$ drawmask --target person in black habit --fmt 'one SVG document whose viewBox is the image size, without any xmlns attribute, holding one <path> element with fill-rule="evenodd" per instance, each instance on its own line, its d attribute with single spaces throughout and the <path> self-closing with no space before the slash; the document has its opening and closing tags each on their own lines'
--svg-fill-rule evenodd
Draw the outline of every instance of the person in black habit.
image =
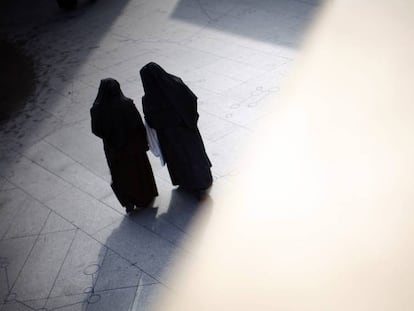
<svg viewBox="0 0 414 311">
<path fill-rule="evenodd" d="M 97 136 L 103 140 L 105 154 L 112 178 L 111 186 L 121 205 L 125 207 L 127 213 L 133 212 L 134 207 L 147 207 L 154 199 L 158 194 L 152 170 L 146 153 L 148 149 L 148 145 L 145 128 L 141 117 L 132 100 L 123 95 L 119 83 L 115 79 L 109 78 L 101 80 L 97 96 L 90 111 L 92 132 Z"/>
<path fill-rule="evenodd" d="M 182 189 L 200 194 L 212 185 L 211 163 L 207 155 L 197 124 L 198 119 L 197 104 L 197 97 L 180 78 L 168 73 L 161 66 L 151 61 L 140 70 L 141 77 L 145 94 L 142 98 L 144 117 L 149 127 L 155 129 L 163 158 L 167 165 L 172 183 Z"/>
</svg>

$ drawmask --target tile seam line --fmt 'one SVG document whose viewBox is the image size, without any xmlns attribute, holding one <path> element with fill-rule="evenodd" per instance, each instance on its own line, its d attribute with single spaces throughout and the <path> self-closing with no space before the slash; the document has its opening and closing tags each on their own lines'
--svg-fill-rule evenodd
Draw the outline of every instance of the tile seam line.
<svg viewBox="0 0 414 311">
<path fill-rule="evenodd" d="M 43 169 L 49 173 L 57 177 L 65 183 L 79 190 L 83 193 L 88 195 L 89 197 L 94 199 L 118 213 L 118 214 L 123 215 L 119 211 L 104 202 L 100 199 L 87 192 L 83 190 L 78 186 L 70 182 L 53 172 L 49 169 L 41 165 L 30 158 L 24 154 L 19 152 L 20 151 L 14 151 L 19 155 L 27 160 Z M 47 141 L 47 140 L 44 139 L 40 141 L 42 141 L 50 146 L 54 148 L 66 156 L 74 162 L 82 167 L 90 173 L 99 179 L 107 183 L 107 181 L 102 178 L 103 177 L 97 175 L 86 166 L 81 163 L 67 154 L 59 148 L 52 144 Z M 32 146 L 36 144 L 36 143 L 32 145 Z"/>
<path fill-rule="evenodd" d="M 43 232 L 25 235 L 19 236 L 10 237 L 10 238 L 1 239 L 0 242 L 5 241 L 10 241 L 23 238 L 34 237 L 40 234 L 40 236 L 45 236 L 50 234 L 57 233 L 66 232 L 75 230 L 77 229 L 65 229 L 67 230 L 62 230 L 47 232 Z"/>
<path fill-rule="evenodd" d="M 61 179 L 65 182 L 92 198 L 98 201 L 116 212 L 120 215 L 125 218 L 127 217 L 119 211 L 103 201 L 103 199 L 100 199 L 87 192 L 83 191 L 82 189 L 50 171 L 46 168 L 26 157 L 26 156 L 22 154 L 20 155 L 24 157 L 35 164 Z M 182 248 L 180 245 L 166 239 L 157 232 L 152 230 L 146 226 L 141 224 L 133 219 L 128 217 L 131 221 L 145 229 L 150 232 L 156 235 L 160 238 L 170 243 L 175 247 Z M 83 167 L 97 177 L 101 179 L 106 182 L 105 180 L 95 174 L 86 167 L 69 156 L 67 156 L 71 159 Z M 108 227 L 114 224 L 118 220 L 114 220 L 114 221 L 107 225 L 95 231 L 93 234 L 95 234 Z M 176 227 L 184 234 L 188 235 L 188 233 L 179 228 L 175 225 L 169 222 L 167 222 Z M 48 144 L 60 151 L 60 149 L 46 142 Z M 159 177 L 165 181 L 164 177 L 156 175 Z M 62 153 L 66 155 L 63 151 Z"/>
<path fill-rule="evenodd" d="M 70 251 L 75 240 L 77 236 L 77 233 L 79 229 L 76 229 L 74 233 L 70 244 L 66 252 L 64 259 L 63 259 L 55 278 L 53 283 L 50 289 L 44 305 L 42 306 L 45 307 L 47 303 L 47 302 L 50 297 L 52 292 L 59 277 L 63 267 L 64 263 L 65 263 Z"/>
<path fill-rule="evenodd" d="M 282 58 L 287 61 L 291 61 L 294 60 L 290 57 L 279 55 L 274 54 L 276 53 L 267 52 L 240 44 L 234 44 L 233 43 L 234 47 L 241 48 L 254 52 L 264 54 L 269 57 L 274 56 L 272 57 L 278 56 L 276 57 Z M 213 55 L 218 57 L 221 58 L 249 66 L 250 67 L 255 67 L 243 61 L 232 58 L 228 56 L 219 55 L 209 51 L 203 50 L 199 48 L 194 46 L 186 45 L 188 49 L 193 49 L 197 51 Z M 215 39 L 214 37 L 206 36 L 206 38 L 211 39 Z M 292 49 L 295 53 L 299 51 L 296 49 Z M 220 39 L 216 39 L 216 40 L 225 42 L 224 40 Z"/>
<path fill-rule="evenodd" d="M 229 120 L 218 115 L 209 111 L 204 109 L 205 108 L 200 107 L 199 110 L 203 111 L 203 112 L 215 117 L 219 118 L 220 120 L 228 122 L 235 126 L 239 128 L 241 128 L 248 131 L 248 132 L 253 133 L 254 131 L 246 126 L 244 125 L 239 124 L 231 120 Z M 217 139 L 216 139 L 212 142 L 217 141 Z M 227 135 L 226 133 L 223 137 Z"/>
<path fill-rule="evenodd" d="M 105 182 L 106 183 L 108 183 L 108 181 L 103 178 L 104 177 L 98 175 L 90 169 L 91 168 L 87 166 L 77 160 L 73 158 L 68 154 L 60 148 L 54 145 L 45 139 L 44 138 L 43 142 L 60 152 L 64 155 L 70 159 L 74 162 L 82 167 L 90 173 L 99 179 Z M 101 199 L 96 198 L 99 200 Z"/>
<path fill-rule="evenodd" d="M 18 210 L 24 205 L 22 204 L 26 204 L 27 198 L 26 196 L 23 201 L 23 202 L 20 203 L 16 209 L 15 207 L 15 211 L 14 213 L 11 221 L 8 226 L 7 230 L 5 232 L 2 236 L 0 240 L 0 241 L 7 240 L 9 240 L 6 237 L 8 233 L 11 229 L 12 225 L 14 222 L 18 214 Z M 25 209 L 24 207 L 24 212 L 26 211 L 28 207 L 26 207 Z"/>
<path fill-rule="evenodd" d="M 200 52 L 214 56 L 224 60 L 228 60 L 250 67 L 254 68 L 256 67 L 247 62 L 239 60 L 226 56 L 220 55 L 210 51 L 203 50 L 199 48 L 187 44 L 185 45 L 181 44 L 179 41 L 175 41 L 162 38 L 158 40 L 164 43 L 168 43 L 173 44 L 179 47 L 185 47 L 188 49 Z M 242 48 L 253 52 L 265 54 L 269 56 L 275 56 L 272 52 L 264 52 L 261 50 L 239 44 L 235 44 L 236 47 Z M 140 43 L 155 43 L 146 39 L 136 39 L 134 44 L 138 45 L 138 47 Z M 285 56 L 279 55 L 275 55 L 278 57 L 283 59 L 287 62 L 293 60 L 293 58 Z M 127 36 L 116 33 L 112 34 L 121 38 L 128 38 Z M 211 38 L 208 35 L 207 38 Z M 97 69 L 104 70 L 99 68 Z"/>
<path fill-rule="evenodd" d="M 155 285 L 160 285 L 165 286 L 164 284 L 157 282 L 152 282 L 154 283 L 150 283 L 141 285 L 130 286 L 118 287 L 100 290 L 96 290 L 93 292 L 97 293 L 101 293 L 119 290 L 125 289 L 140 288 Z M 88 295 L 87 293 L 81 292 L 79 293 L 65 294 L 63 295 L 51 296 L 48 298 L 41 298 L 25 300 L 19 300 L 22 302 L 27 303 L 39 301 L 47 299 L 55 299 L 67 297 L 71 297 L 83 295 Z"/>
<path fill-rule="evenodd" d="M 22 157 L 48 172 L 49 173 L 58 178 L 68 185 L 81 192 L 90 198 L 99 202 L 108 208 L 112 210 L 122 217 L 130 220 L 140 227 L 153 234 L 170 244 L 174 247 L 179 247 L 179 246 L 164 238 L 159 234 L 157 232 L 153 231 L 147 227 L 144 226 L 130 218 L 106 203 L 95 197 L 89 193 L 85 191 L 76 185 L 66 180 L 60 176 L 51 171 L 45 167 L 35 162 L 29 158 L 25 155 L 19 152 L 16 152 Z M 46 200 L 47 201 L 51 200 L 59 196 L 65 192 L 64 190 L 63 192 L 58 194 L 54 197 L 50 199 Z M 116 222 L 116 220 L 112 222 L 112 223 Z M 55 213 L 57 212 L 53 210 Z M 69 223 L 73 223 L 71 222 L 69 221 Z"/>
<path fill-rule="evenodd" d="M 14 288 L 23 270 L 26 265 L 28 260 L 32 253 L 40 237 L 40 233 L 39 233 L 36 238 L 20 270 L 16 277 L 15 281 L 14 282 L 10 288 L 9 293 L 10 294 Z M 48 215 L 44 221 L 44 222 L 40 231 L 41 232 L 50 216 L 52 211 L 50 208 L 49 211 Z M 21 190 L 25 193 L 30 197 L 32 197 L 22 189 Z M 15 184 L 8 180 L 8 181 L 16 186 Z"/>
<path fill-rule="evenodd" d="M 110 291 L 126 289 L 138 288 L 145 287 L 153 285 L 159 284 L 161 283 L 154 283 L 156 282 L 142 285 L 130 286 L 126 286 L 114 288 L 99 290 L 95 290 L 95 293 L 101 293 Z"/>
<path fill-rule="evenodd" d="M 147 272 L 144 269 L 137 265 L 137 263 L 132 262 L 127 258 L 118 253 L 117 251 L 111 248 L 98 240 L 90 234 L 80 228 L 65 217 L 59 213 L 53 210 L 42 202 L 27 192 L 22 188 L 3 176 L 7 181 L 15 186 L 25 193 L 28 196 L 42 205 L 62 218 L 69 223 L 70 223 L 77 229 L 104 247 L 110 250 L 130 264 L 136 267 L 140 270 L 147 274 L 161 284 L 169 288 L 169 287 L 158 279 L 158 278 Z M 28 258 L 30 255 L 29 253 Z"/>
<path fill-rule="evenodd" d="M 101 261 L 99 264 L 95 264 L 99 266 L 99 268 L 97 271 L 97 275 L 95 279 L 94 278 L 92 273 L 91 277 L 92 275 L 92 281 L 91 292 L 89 292 L 93 294 L 97 291 L 95 291 L 95 287 L 99 279 L 100 279 L 101 273 L 100 271 L 103 266 L 105 262 L 105 260 L 108 254 L 109 248 L 105 247 L 105 252 Z M 141 269 L 140 272 L 142 273 Z"/>
<path fill-rule="evenodd" d="M 84 168 L 89 172 L 106 183 L 108 182 L 90 170 L 90 168 L 84 165 L 78 161 L 74 159 L 59 148 L 45 140 L 44 141 L 45 143 L 54 148 Z M 124 215 L 120 213 L 120 212 L 109 205 L 102 201 L 105 198 L 98 198 L 86 192 L 84 193 L 88 194 L 98 201 L 114 210 L 124 217 Z M 133 222 L 145 228 L 156 235 L 165 240 L 166 240 L 166 239 L 161 236 L 156 233 L 158 232 L 153 231 L 145 226 L 131 219 Z M 60 176 L 57 175 L 52 172 L 51 172 L 46 168 L 40 165 L 32 160 L 21 154 L 22 156 L 43 168 L 53 174 L 61 178 Z M 168 223 L 172 225 L 187 235 L 189 234 L 174 224 L 169 222 Z M 104 227 L 97 230 L 94 234 L 95 234 L 105 228 L 113 224 L 113 222 Z M 169 182 L 161 175 L 163 174 L 156 174 L 157 176 L 163 180 Z M 168 240 L 167 241 L 171 242 L 174 246 L 180 247 L 180 245 L 178 245 Z M 76 188 L 80 190 L 77 186 L 72 184 L 68 182 L 70 184 Z M 66 183 L 67 181 L 66 180 L 62 178 Z"/>
</svg>

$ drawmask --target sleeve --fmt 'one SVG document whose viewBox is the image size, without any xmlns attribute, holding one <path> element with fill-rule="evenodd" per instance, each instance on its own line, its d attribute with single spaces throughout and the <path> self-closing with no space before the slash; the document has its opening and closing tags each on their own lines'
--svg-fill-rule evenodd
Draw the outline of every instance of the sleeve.
<svg viewBox="0 0 414 311">
<path fill-rule="evenodd" d="M 146 130 L 141 116 L 133 102 L 131 101 L 128 105 L 127 116 L 126 114 L 130 135 L 132 136 L 131 139 L 137 144 L 136 147 L 142 151 L 146 151 L 149 149 L 148 144 Z"/>
<path fill-rule="evenodd" d="M 90 109 L 91 121 L 91 130 L 93 134 L 100 138 L 103 138 L 103 135 L 102 130 L 100 126 L 99 111 L 95 108 L 97 107 L 93 107 Z"/>
<path fill-rule="evenodd" d="M 180 126 L 183 122 L 177 110 L 171 105 L 167 103 L 164 104 L 154 105 L 149 104 L 148 100 L 146 100 L 144 95 L 142 99 L 143 110 L 145 116 L 145 120 L 150 127 L 156 129 L 160 129 L 173 127 Z M 161 108 L 154 109 L 155 106 Z"/>
</svg>

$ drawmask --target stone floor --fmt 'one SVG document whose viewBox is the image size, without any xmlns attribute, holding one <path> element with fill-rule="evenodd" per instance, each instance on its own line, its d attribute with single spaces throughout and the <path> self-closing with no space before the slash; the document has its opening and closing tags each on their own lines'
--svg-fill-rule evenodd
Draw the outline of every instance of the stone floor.
<svg viewBox="0 0 414 311">
<path fill-rule="evenodd" d="M 5 0 L 1 5 L 1 33 L 14 42 L 22 43 L 26 52 L 33 58 L 36 72 L 36 91 L 27 101 L 25 108 L 0 127 L 0 310 L 146 310 L 162 291 L 171 291 L 165 273 L 175 256 L 187 251 L 184 241 L 192 238 L 190 226 L 198 212 L 211 213 L 226 206 L 214 206 L 215 198 L 221 194 L 222 185 L 231 185 L 233 176 L 238 174 L 237 162 L 245 149 L 253 146 L 248 140 L 266 114 L 266 108 L 277 103 L 277 94 L 298 53 L 300 42 L 320 4 L 317 0 L 119 0 L 79 1 L 77 9 L 67 12 L 60 10 L 54 1 Z M 140 99 L 143 93 L 138 70 L 149 61 L 156 61 L 168 71 L 181 77 L 199 97 L 199 127 L 212 163 L 215 182 L 210 194 L 203 203 L 171 186 L 167 170 L 155 157 L 150 156 L 160 194 L 152 208 L 128 217 L 114 196 L 109 185 L 110 178 L 101 143 L 90 131 L 89 109 L 96 95 L 100 78 L 111 77 L 118 79 L 125 94 L 134 99 L 138 109 L 142 111 Z"/>
</svg>

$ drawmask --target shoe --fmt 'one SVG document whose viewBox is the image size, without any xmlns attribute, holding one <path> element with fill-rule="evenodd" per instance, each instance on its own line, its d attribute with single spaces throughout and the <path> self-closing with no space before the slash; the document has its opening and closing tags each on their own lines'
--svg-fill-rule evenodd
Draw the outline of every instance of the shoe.
<svg viewBox="0 0 414 311">
<path fill-rule="evenodd" d="M 128 204 L 124 207 L 126 208 L 126 213 L 129 214 L 133 212 L 134 210 L 134 205 L 132 204 Z"/>
</svg>

